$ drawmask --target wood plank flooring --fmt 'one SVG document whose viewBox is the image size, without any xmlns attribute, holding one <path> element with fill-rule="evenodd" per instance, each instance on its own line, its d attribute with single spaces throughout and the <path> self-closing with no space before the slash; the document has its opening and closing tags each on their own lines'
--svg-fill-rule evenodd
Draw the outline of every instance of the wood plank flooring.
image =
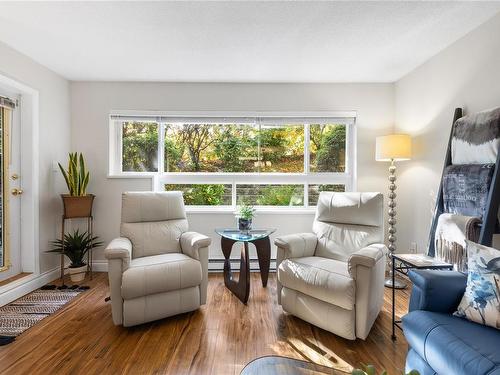
<svg viewBox="0 0 500 375">
<path fill-rule="evenodd" d="M 244 305 L 224 287 L 222 274 L 209 274 L 208 303 L 197 311 L 132 328 L 114 327 L 111 318 L 111 305 L 103 300 L 108 294 L 107 273 L 96 273 L 93 280 L 87 282 L 92 288 L 76 298 L 63 308 L 19 336 L 14 343 L 0 348 L 0 374 L 234 374 L 238 374 L 247 363 L 258 357 L 266 355 L 281 355 L 310 361 L 338 369 L 351 371 L 352 366 L 359 367 L 361 363 L 369 363 L 388 370 L 389 375 L 402 373 L 407 349 L 407 344 L 401 332 L 397 332 L 397 342 L 391 340 L 390 289 L 386 289 L 384 307 L 367 340 L 345 340 L 283 312 L 276 300 L 276 285 L 275 274 L 271 274 L 267 288 L 261 288 L 259 273 L 251 273 L 251 292 L 248 305 Z M 397 315 L 406 313 L 409 289 L 398 292 Z"/>
</svg>

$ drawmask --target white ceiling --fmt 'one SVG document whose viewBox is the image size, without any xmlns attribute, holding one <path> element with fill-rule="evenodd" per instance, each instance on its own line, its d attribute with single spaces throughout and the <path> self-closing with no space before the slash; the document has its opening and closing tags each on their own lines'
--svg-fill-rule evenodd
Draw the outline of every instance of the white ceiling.
<svg viewBox="0 0 500 375">
<path fill-rule="evenodd" d="M 500 11 L 500 2 L 290 2 L 229 2 L 70 2 L 0 3 L 0 40 L 69 79 L 80 80 L 207 82 L 391 82 L 398 79 Z"/>
</svg>

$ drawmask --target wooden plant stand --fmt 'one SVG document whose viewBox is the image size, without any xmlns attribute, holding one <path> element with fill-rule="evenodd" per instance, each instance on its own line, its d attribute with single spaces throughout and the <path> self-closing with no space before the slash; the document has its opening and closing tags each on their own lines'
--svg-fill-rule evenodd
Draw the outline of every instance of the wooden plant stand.
<svg viewBox="0 0 500 375">
<path fill-rule="evenodd" d="M 82 208 L 79 204 L 67 205 L 66 200 L 69 197 L 63 194 L 62 199 L 63 197 L 64 212 L 62 216 L 61 236 L 62 244 L 62 250 L 60 268 L 61 266 L 61 281 L 64 286 L 64 247 L 65 225 L 66 220 L 71 219 L 87 219 L 87 233 L 93 238 L 93 222 L 92 209 L 95 196 L 89 193 L 82 202 L 83 206 Z M 93 277 L 92 269 L 93 254 L 93 247 L 87 253 L 87 270 L 90 275 L 91 281 Z M 90 203 L 90 209 L 86 208 Z M 88 202 L 84 202 L 85 199 Z"/>
</svg>

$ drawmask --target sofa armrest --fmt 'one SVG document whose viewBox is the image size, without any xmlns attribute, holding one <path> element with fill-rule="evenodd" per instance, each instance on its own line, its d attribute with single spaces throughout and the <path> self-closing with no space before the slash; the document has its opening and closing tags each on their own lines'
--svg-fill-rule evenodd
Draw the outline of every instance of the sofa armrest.
<svg viewBox="0 0 500 375">
<path fill-rule="evenodd" d="M 379 260 L 385 257 L 387 253 L 387 247 L 383 244 L 372 244 L 353 253 L 348 260 L 348 266 L 349 272 L 354 279 L 356 274 L 355 269 L 359 264 L 360 265 L 370 268 L 374 267 Z"/>
<path fill-rule="evenodd" d="M 125 265 L 124 270 L 127 268 L 130 262 L 132 250 L 132 243 L 128 238 L 124 237 L 120 237 L 111 241 L 104 251 L 105 258 L 109 260 L 114 259 L 121 259 Z"/>
<path fill-rule="evenodd" d="M 411 270 L 408 275 L 413 284 L 410 300 L 409 311 L 418 310 L 422 310 L 447 313 L 451 313 L 455 311 L 465 291 L 467 280 L 467 275 L 454 271 L 432 270 Z"/>
<path fill-rule="evenodd" d="M 297 234 L 288 235 L 276 238 L 274 244 L 278 247 L 278 251 L 282 251 L 282 259 L 313 256 L 316 248 L 318 239 L 316 235 L 312 233 L 303 233 Z"/>
<path fill-rule="evenodd" d="M 180 238 L 180 244 L 182 253 L 196 260 L 200 260 L 199 250 L 203 248 L 207 248 L 211 243 L 211 238 L 199 233 L 195 232 L 183 232 Z"/>
</svg>

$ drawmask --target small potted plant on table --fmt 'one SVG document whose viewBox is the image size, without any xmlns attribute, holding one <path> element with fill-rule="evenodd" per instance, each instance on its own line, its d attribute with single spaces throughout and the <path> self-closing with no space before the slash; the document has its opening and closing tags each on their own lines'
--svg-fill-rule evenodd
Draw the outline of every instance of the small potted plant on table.
<svg viewBox="0 0 500 375">
<path fill-rule="evenodd" d="M 238 223 L 238 227 L 240 231 L 248 231 L 252 229 L 252 220 L 254 216 L 255 211 L 254 207 L 246 204 L 242 204 L 239 208 L 237 212 Z"/>
<path fill-rule="evenodd" d="M 85 263 L 84 258 L 88 251 L 103 244 L 101 241 L 97 241 L 98 237 L 96 236 L 92 237 L 87 231 L 80 233 L 78 229 L 71 234 L 64 234 L 64 241 L 60 239 L 52 241 L 52 248 L 49 252 L 59 253 L 68 257 L 70 261 L 69 272 L 71 280 L 74 284 L 80 282 L 85 278 L 87 268 L 87 264 Z"/>
<path fill-rule="evenodd" d="M 75 218 L 90 217 L 92 214 L 92 209 L 93 201 L 95 196 L 92 194 L 87 194 L 86 189 L 88 185 L 90 176 L 86 168 L 83 154 L 81 154 L 76 153 L 69 153 L 69 161 L 67 170 L 59 163 L 58 164 L 67 185 L 70 194 L 63 194 L 61 195 L 64 207 L 64 216 L 67 218 Z"/>
</svg>

